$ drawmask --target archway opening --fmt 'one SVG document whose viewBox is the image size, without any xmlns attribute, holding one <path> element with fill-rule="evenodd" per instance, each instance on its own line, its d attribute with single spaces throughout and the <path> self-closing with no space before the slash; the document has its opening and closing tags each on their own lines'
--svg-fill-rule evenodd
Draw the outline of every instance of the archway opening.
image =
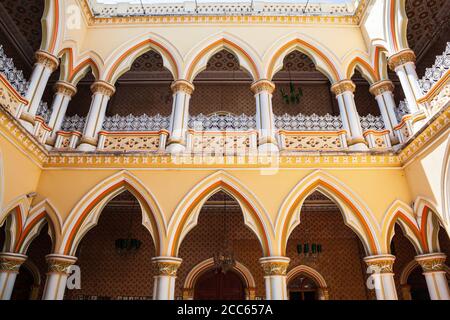
<svg viewBox="0 0 450 320">
<path fill-rule="evenodd" d="M 299 274 L 293 279 L 288 283 L 288 290 L 289 300 L 305 301 L 314 300 L 320 300 L 319 292 L 319 288 L 317 283 L 310 277 L 305 274 Z"/>
<path fill-rule="evenodd" d="M 263 255 L 260 242 L 254 233 L 245 225 L 242 210 L 235 198 L 225 191 L 219 191 L 210 197 L 204 204 L 200 212 L 197 225 L 186 235 L 181 244 L 178 256 L 184 260 L 177 273 L 176 297 L 188 299 L 196 298 L 203 299 L 212 299 L 217 296 L 226 299 L 228 297 L 253 299 L 255 296 L 264 297 L 264 282 L 263 271 L 258 261 Z M 208 273 L 202 279 L 210 279 L 210 285 L 206 284 L 207 280 L 198 287 L 199 282 L 202 278 L 203 272 L 198 276 L 194 283 L 192 288 L 185 288 L 184 284 L 195 268 L 205 260 L 211 260 L 210 264 L 205 265 L 205 269 L 200 271 Z M 243 281 L 241 272 L 236 271 L 240 268 L 245 268 L 255 283 L 255 288 L 249 287 L 249 281 Z M 243 296 L 235 274 L 237 274 L 244 286 L 245 295 Z M 231 264 L 220 264 L 221 256 L 232 262 Z M 195 297 L 195 290 L 200 290 L 199 294 Z M 185 290 L 195 289 L 193 293 Z"/>
<path fill-rule="evenodd" d="M 138 200 L 130 191 L 124 191 L 109 201 L 102 211 L 96 226 L 85 235 L 78 245 L 75 255 L 78 259 L 77 264 L 80 268 L 81 278 L 81 290 L 67 290 L 67 299 L 75 300 L 148 300 L 152 298 L 154 273 L 152 259 L 155 255 L 155 246 L 151 234 L 142 224 L 142 212 Z"/>
<path fill-rule="evenodd" d="M 286 253 L 290 260 L 289 271 L 301 265 L 305 265 L 314 269 L 326 279 L 329 296 L 330 300 L 362 300 L 374 298 L 374 292 L 369 290 L 366 285 L 366 267 L 363 259 L 366 255 L 363 244 L 356 233 L 344 223 L 343 215 L 339 207 L 331 200 L 321 192 L 315 191 L 306 198 L 302 206 L 300 216 L 300 223 L 292 232 L 288 239 Z"/>
<path fill-rule="evenodd" d="M 245 285 L 241 278 L 235 271 L 231 270 L 225 273 L 213 269 L 205 272 L 197 279 L 194 289 L 194 300 L 245 300 Z"/>
</svg>

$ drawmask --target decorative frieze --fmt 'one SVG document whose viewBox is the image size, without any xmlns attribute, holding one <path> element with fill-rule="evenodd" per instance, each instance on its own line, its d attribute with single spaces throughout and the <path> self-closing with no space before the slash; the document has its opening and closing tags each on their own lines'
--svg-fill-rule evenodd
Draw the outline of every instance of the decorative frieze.
<svg viewBox="0 0 450 320">
<path fill-rule="evenodd" d="M 26 260 L 27 256 L 21 254 L 9 253 L 0 253 L 0 272 L 7 272 L 18 273 L 21 266 Z"/>
<path fill-rule="evenodd" d="M 380 255 L 376 256 L 371 256 L 364 258 L 364 260 L 368 266 L 373 272 L 378 273 L 393 273 L 393 265 L 395 260 L 395 256 L 391 255 Z"/>
<path fill-rule="evenodd" d="M 389 67 L 393 72 L 398 67 L 410 62 L 415 63 L 416 59 L 416 57 L 414 51 L 410 49 L 405 49 L 389 57 L 388 62 Z"/>
<path fill-rule="evenodd" d="M 57 255 L 47 255 L 46 258 L 48 266 L 48 274 L 54 273 L 65 274 L 69 273 L 69 270 L 71 266 L 75 263 L 77 259 L 76 257 Z"/>
<path fill-rule="evenodd" d="M 55 83 L 54 89 L 56 94 L 61 94 L 69 97 L 73 97 L 77 92 L 77 90 L 75 86 L 70 83 L 61 80 Z"/>
<path fill-rule="evenodd" d="M 265 258 L 259 259 L 265 276 L 286 276 L 287 272 L 287 269 L 289 265 L 290 259 L 285 257 L 269 257 Z"/>
<path fill-rule="evenodd" d="M 176 277 L 177 271 L 181 264 L 182 260 L 182 259 L 171 257 L 157 257 L 152 259 L 156 276 L 163 276 Z"/>
<path fill-rule="evenodd" d="M 377 96 L 382 94 L 385 92 L 393 92 L 394 90 L 394 84 L 389 80 L 383 80 L 375 83 L 370 86 L 369 90 L 372 95 Z"/>
<path fill-rule="evenodd" d="M 343 130 L 335 132 L 292 132 L 281 130 L 279 132 L 281 149 L 288 151 L 318 151 L 342 150 L 347 147 L 346 136 L 346 131 Z"/>
</svg>

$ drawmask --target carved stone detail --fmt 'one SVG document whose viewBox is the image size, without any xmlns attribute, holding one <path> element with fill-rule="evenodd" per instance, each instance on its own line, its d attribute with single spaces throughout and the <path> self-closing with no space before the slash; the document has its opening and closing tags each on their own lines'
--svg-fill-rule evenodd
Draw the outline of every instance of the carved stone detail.
<svg viewBox="0 0 450 320">
<path fill-rule="evenodd" d="M 379 81 L 371 85 L 369 90 L 372 95 L 377 96 L 382 94 L 385 92 L 393 92 L 394 88 L 394 84 L 389 80 L 381 80 L 383 81 Z"/>
<path fill-rule="evenodd" d="M 59 66 L 59 62 L 58 58 L 47 52 L 39 50 L 35 54 L 36 63 L 42 65 L 46 68 L 49 68 L 52 72 L 56 70 Z"/>
<path fill-rule="evenodd" d="M 69 97 L 73 97 L 77 92 L 77 90 L 75 86 L 67 82 L 63 81 L 57 81 L 54 87 L 55 93 L 64 95 Z"/>
<path fill-rule="evenodd" d="M 393 273 L 393 265 L 395 260 L 395 256 L 391 255 L 381 255 L 377 256 L 372 256 L 364 258 L 364 260 L 368 266 L 370 268 L 376 273 Z"/>
<path fill-rule="evenodd" d="M 257 94 L 265 91 L 269 93 L 270 94 L 272 94 L 275 89 L 275 84 L 269 80 L 263 79 L 264 80 L 259 80 L 252 84 L 251 89 L 251 91 L 255 94 Z"/>
<path fill-rule="evenodd" d="M 9 272 L 18 273 L 20 268 L 22 264 L 26 261 L 27 257 L 23 255 L 17 254 L 0 253 L 0 272 Z"/>
<path fill-rule="evenodd" d="M 337 96 L 347 91 L 354 93 L 356 87 L 353 81 L 346 79 L 348 80 L 344 80 L 334 83 L 331 87 L 331 91 Z"/>
<path fill-rule="evenodd" d="M 48 266 L 48 273 L 55 273 L 66 274 L 68 273 L 71 266 L 75 263 L 77 259 L 74 257 L 64 256 L 52 255 L 48 255 L 46 258 Z"/>
<path fill-rule="evenodd" d="M 428 272 L 445 271 L 446 269 L 445 261 L 446 259 L 446 255 L 442 253 L 436 253 L 434 254 L 428 254 L 417 256 L 416 255 L 415 260 L 419 263 L 422 268 L 424 272 Z"/>
<path fill-rule="evenodd" d="M 190 95 L 194 92 L 195 88 L 193 84 L 185 80 L 178 80 L 174 82 L 173 82 L 171 86 L 172 92 L 175 93 L 180 92 L 180 91 Z"/>
<path fill-rule="evenodd" d="M 289 260 L 282 260 L 278 259 L 268 260 L 260 259 L 261 263 L 264 273 L 265 276 L 286 276 L 288 265 L 289 267 Z"/>
<path fill-rule="evenodd" d="M 409 62 L 411 62 L 415 63 L 416 59 L 416 57 L 414 53 L 411 49 L 405 49 L 389 57 L 388 62 L 389 67 L 393 72 L 398 67 L 403 65 Z"/>
<path fill-rule="evenodd" d="M 177 273 L 177 271 L 180 265 L 180 263 L 174 262 L 162 262 L 156 261 L 158 262 L 154 262 L 155 271 L 156 275 L 161 276 L 168 276 L 175 277 Z"/>
<path fill-rule="evenodd" d="M 116 90 L 114 86 L 104 81 L 97 81 L 92 84 L 91 89 L 92 93 L 97 93 L 110 97 L 114 94 Z"/>
</svg>

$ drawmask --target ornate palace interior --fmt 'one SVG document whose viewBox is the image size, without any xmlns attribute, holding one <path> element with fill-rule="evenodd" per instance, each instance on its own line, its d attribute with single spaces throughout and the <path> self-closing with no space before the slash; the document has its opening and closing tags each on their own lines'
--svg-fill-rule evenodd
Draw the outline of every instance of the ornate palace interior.
<svg viewBox="0 0 450 320">
<path fill-rule="evenodd" d="M 0 86 L 1 122 L 5 132 L 19 133 L 25 147 L 11 147 L 7 133 L 0 135 L 0 298 L 6 300 L 145 300 L 149 299 L 240 300 L 286 299 L 299 300 L 449 299 L 450 272 L 444 261 L 450 250 L 449 72 L 450 66 L 450 0 L 399 1 L 408 22 L 400 32 L 398 48 L 381 50 L 380 39 L 373 40 L 369 30 L 354 41 L 368 52 L 347 53 L 324 58 L 307 44 L 285 45 L 270 59 L 266 45 L 253 50 L 235 44 L 226 37 L 240 28 L 222 21 L 236 18 L 253 25 L 250 18 L 301 19 L 291 23 L 280 19 L 295 31 L 298 24 L 327 26 L 331 22 L 343 29 L 363 29 L 362 21 L 370 20 L 378 2 L 393 5 L 393 16 L 403 13 L 390 0 L 344 1 L 330 4 L 278 5 L 265 0 L 250 8 L 246 0 L 232 9 L 220 1 L 209 7 L 208 0 L 194 10 L 185 2 L 182 14 L 168 4 L 157 3 L 110 5 L 94 0 L 40 1 L 4 0 L 0 3 Z M 122 43 L 117 43 L 131 23 L 137 29 L 156 19 L 184 17 L 183 22 L 174 22 L 186 36 L 166 52 L 155 39 L 171 42 L 169 35 L 148 38 L 139 51 L 133 46 L 121 56 Z M 275 174 L 266 174 L 267 163 L 197 164 L 195 157 L 202 154 L 238 158 L 275 156 L 279 165 Z M 58 10 L 77 4 L 87 27 L 61 35 L 67 15 L 55 26 L 50 22 Z M 224 36 L 193 55 L 194 48 L 204 45 L 189 38 L 183 28 L 202 29 L 205 38 L 223 23 Z M 81 270 L 81 286 L 72 289 L 65 286 L 73 265 Z M 258 80 L 259 69 L 250 63 L 255 51 L 270 68 Z M 381 291 L 370 286 L 370 267 L 382 269 L 374 281 L 384 280 Z M 65 44 L 49 52 L 50 30 L 55 32 L 54 42 Z M 323 61 L 335 59 L 345 66 L 336 71 Z M 173 67 L 180 51 L 193 58 Z M 119 60 L 101 56 L 109 44 Z M 97 53 L 82 53 L 81 46 L 99 46 Z M 117 31 L 117 39 L 103 38 L 109 27 Z M 336 41 L 325 35 L 309 31 L 311 36 Z M 223 17 L 214 27 L 204 21 Z M 26 183 L 14 181 L 18 175 L 31 179 Z M 78 44 L 66 34 L 82 39 Z M 176 155 L 187 162 L 176 163 Z M 94 42 L 105 42 L 104 49 Z M 31 159 L 38 164 L 23 164 Z M 260 25 L 273 23 L 262 19 Z"/>
</svg>

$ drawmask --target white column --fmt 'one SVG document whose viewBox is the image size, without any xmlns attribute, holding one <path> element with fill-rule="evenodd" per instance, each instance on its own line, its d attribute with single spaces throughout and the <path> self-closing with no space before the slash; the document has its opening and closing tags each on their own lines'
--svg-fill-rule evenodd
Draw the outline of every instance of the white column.
<svg viewBox="0 0 450 320">
<path fill-rule="evenodd" d="M 256 102 L 256 122 L 259 135 L 258 144 L 258 152 L 278 152 L 279 150 L 276 137 L 276 131 L 272 103 L 272 96 L 275 86 L 273 82 L 263 79 L 252 84 L 251 89 L 254 94 Z"/>
<path fill-rule="evenodd" d="M 369 256 L 363 259 L 369 267 L 368 272 L 370 275 L 370 279 L 368 280 L 368 284 L 372 285 L 375 290 L 377 300 L 398 300 L 398 298 L 394 278 L 393 265 L 395 260 L 395 256 L 388 254 L 384 255 Z"/>
<path fill-rule="evenodd" d="M 420 255 L 415 257 L 415 259 L 421 266 L 423 270 L 423 274 L 425 277 L 429 293 L 431 300 L 450 300 L 450 292 L 446 275 L 446 268 L 445 264 L 446 256 L 444 253 L 432 253 Z"/>
<path fill-rule="evenodd" d="M 15 281 L 18 274 L 21 266 L 26 260 L 27 256 L 21 254 L 9 253 L 0 253 L 0 300 L 10 300 L 13 290 Z"/>
<path fill-rule="evenodd" d="M 331 90 L 336 96 L 338 103 L 344 128 L 347 132 L 349 140 L 348 145 L 351 150 L 359 151 L 368 150 L 367 143 L 364 138 L 360 121 L 359 115 L 356 108 L 354 98 L 355 84 L 350 80 L 342 80 L 332 85 Z"/>
<path fill-rule="evenodd" d="M 409 49 L 405 49 L 389 57 L 388 62 L 389 66 L 391 70 L 395 71 L 399 79 L 407 101 L 410 114 L 414 114 L 420 111 L 420 109 L 416 101 L 421 98 L 423 95 L 422 91 L 419 86 L 418 79 L 415 66 L 415 55 L 413 51 Z"/>
<path fill-rule="evenodd" d="M 153 300 L 174 300 L 175 296 L 175 288 L 176 274 L 179 267 L 183 259 L 172 257 L 156 257 L 152 259 L 155 267 L 154 285 L 153 292 Z"/>
<path fill-rule="evenodd" d="M 173 104 L 170 125 L 170 136 L 168 140 L 167 152 L 174 154 L 176 154 L 184 152 L 186 148 L 186 133 L 188 129 L 189 111 L 189 102 L 194 89 L 193 83 L 183 80 L 177 80 L 171 86 L 173 93 Z"/>
<path fill-rule="evenodd" d="M 67 282 L 70 267 L 76 262 L 77 258 L 72 256 L 58 255 L 56 254 L 46 255 L 48 266 L 48 271 L 46 275 L 46 282 L 43 295 L 43 300 L 63 300 Z"/>
<path fill-rule="evenodd" d="M 115 87 L 107 82 L 101 81 L 97 81 L 91 86 L 91 90 L 93 94 L 90 109 L 86 121 L 82 139 L 81 138 L 81 143 L 78 148 L 81 151 L 93 151 L 96 149 L 98 140 L 98 132 L 100 132 L 102 128 L 107 106 L 111 96 L 115 93 Z"/>
<path fill-rule="evenodd" d="M 260 259 L 260 262 L 264 271 L 265 286 L 266 294 L 266 300 L 287 300 L 288 298 L 287 289 L 286 274 L 290 259 L 286 257 L 276 256 L 266 257 Z"/>
<path fill-rule="evenodd" d="M 55 85 L 55 93 L 51 109 L 52 113 L 50 117 L 48 125 L 52 130 L 50 137 L 51 141 L 55 139 L 56 134 L 61 128 L 69 103 L 73 96 L 76 94 L 77 90 L 75 86 L 67 82 L 63 81 L 58 81 Z"/>
<path fill-rule="evenodd" d="M 379 107 L 383 120 L 386 129 L 390 131 L 391 140 L 392 138 L 395 141 L 399 141 L 395 133 L 394 129 L 398 124 L 395 112 L 395 102 L 393 94 L 394 87 L 393 83 L 389 80 L 382 80 L 371 85 L 370 90 L 371 94 L 374 95 Z"/>
<path fill-rule="evenodd" d="M 55 56 L 43 51 L 37 51 L 35 55 L 36 61 L 32 73 L 28 90 L 25 97 L 29 104 L 20 106 L 18 111 L 21 122 L 28 131 L 32 132 L 34 125 L 34 118 L 36 114 L 44 92 L 51 74 L 58 68 L 59 62 Z"/>
</svg>

